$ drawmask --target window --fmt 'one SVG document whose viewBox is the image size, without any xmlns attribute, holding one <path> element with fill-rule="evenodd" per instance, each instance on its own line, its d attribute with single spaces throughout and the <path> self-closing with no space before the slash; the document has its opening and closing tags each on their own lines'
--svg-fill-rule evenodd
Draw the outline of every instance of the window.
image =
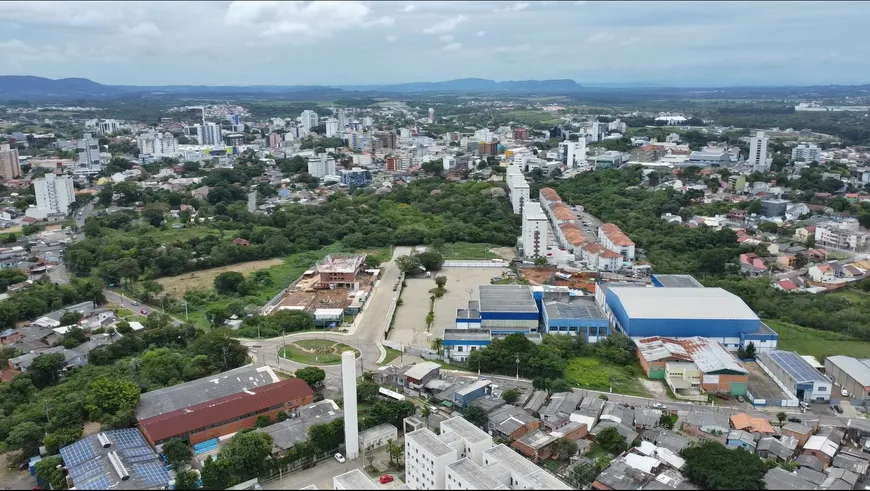
<svg viewBox="0 0 870 491">
<path fill-rule="evenodd" d="M 827 391 L 827 387 L 825 386 L 820 386 L 819 388 L 818 386 L 818 391 L 821 392 L 825 392 Z"/>
<path fill-rule="evenodd" d="M 463 352 L 463 349 L 464 347 L 460 345 L 460 346 L 457 347 L 457 351 L 459 352 Z"/>
</svg>

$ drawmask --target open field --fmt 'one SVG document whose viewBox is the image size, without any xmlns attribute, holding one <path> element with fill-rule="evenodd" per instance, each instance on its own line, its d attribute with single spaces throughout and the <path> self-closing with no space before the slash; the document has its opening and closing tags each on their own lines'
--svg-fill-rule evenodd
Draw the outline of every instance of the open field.
<svg viewBox="0 0 870 491">
<path fill-rule="evenodd" d="M 613 392 L 646 397 L 648 395 L 637 377 L 643 372 L 636 363 L 630 366 L 618 366 L 600 360 L 594 357 L 578 357 L 570 360 L 567 364 L 564 371 L 564 379 L 573 385 L 584 388 L 602 391 L 609 391 L 611 380 Z"/>
<path fill-rule="evenodd" d="M 447 260 L 454 259 L 498 259 L 500 256 L 494 253 L 490 249 L 496 247 L 490 244 L 472 243 L 459 242 L 455 243 L 444 244 L 441 249 L 442 256 Z"/>
<path fill-rule="evenodd" d="M 301 363 L 316 365 L 333 365 L 341 362 L 341 354 L 345 351 L 350 350 L 354 352 L 355 356 L 359 356 L 359 351 L 343 344 L 332 341 L 314 339 L 316 340 L 305 340 L 294 342 L 289 344 L 283 349 L 279 353 L 281 357 Z"/>
<path fill-rule="evenodd" d="M 197 271 L 176 276 L 160 278 L 156 281 L 162 285 L 167 293 L 178 298 L 182 298 L 187 291 L 193 289 L 205 289 L 212 288 L 214 280 L 219 274 L 226 272 L 238 272 L 246 275 L 253 272 L 282 264 L 284 261 L 281 259 L 269 259 L 267 260 L 253 261 Z"/>
<path fill-rule="evenodd" d="M 864 358 L 870 353 L 870 342 L 857 340 L 842 334 L 803 327 L 785 323 L 776 320 L 764 319 L 765 323 L 779 334 L 778 349 L 798 352 L 799 354 L 815 356 L 822 364 L 825 357 L 835 355 L 843 355 Z M 848 292 L 838 293 L 843 294 Z"/>
<path fill-rule="evenodd" d="M 386 355 L 381 365 L 390 365 L 393 360 L 399 357 L 402 353 L 399 351 L 391 348 L 385 347 Z"/>
</svg>

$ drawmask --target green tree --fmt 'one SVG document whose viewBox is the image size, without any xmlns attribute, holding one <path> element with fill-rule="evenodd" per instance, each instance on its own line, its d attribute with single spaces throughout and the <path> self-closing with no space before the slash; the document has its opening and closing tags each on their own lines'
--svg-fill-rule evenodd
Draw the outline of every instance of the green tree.
<svg viewBox="0 0 870 491">
<path fill-rule="evenodd" d="M 750 341 L 750 342 L 747 346 L 745 352 L 745 357 L 748 359 L 755 359 L 756 357 L 756 348 L 754 344 L 754 342 Z"/>
<path fill-rule="evenodd" d="M 575 455 L 578 451 L 578 444 L 563 437 L 556 440 L 553 444 L 553 452 L 559 460 L 566 460 Z"/>
<path fill-rule="evenodd" d="M 166 458 L 169 464 L 173 466 L 176 471 L 184 468 L 189 462 L 193 455 L 192 451 L 188 444 L 179 438 L 173 438 L 162 444 L 162 451 Z"/>
<path fill-rule="evenodd" d="M 76 426 L 60 429 L 46 435 L 44 440 L 44 444 L 48 453 L 51 454 L 57 454 L 61 448 L 76 442 L 81 438 L 83 428 L 80 424 Z"/>
<path fill-rule="evenodd" d="M 65 326 L 76 325 L 83 318 L 83 314 L 79 312 L 75 311 L 68 311 L 64 312 L 59 321 L 61 326 Z"/>
<path fill-rule="evenodd" d="M 428 405 L 424 405 L 421 410 L 421 416 L 426 425 L 427 429 L 429 428 L 429 418 L 432 414 L 432 410 L 430 406 Z"/>
<path fill-rule="evenodd" d="M 221 273 L 215 278 L 213 283 L 216 291 L 221 294 L 234 294 L 239 293 L 241 287 L 245 282 L 244 274 L 237 272 L 230 271 Z"/>
<path fill-rule="evenodd" d="M 177 472 L 175 479 L 175 485 L 174 489 L 179 490 L 193 490 L 200 489 L 197 483 L 198 477 L 196 473 L 191 470 L 185 470 L 187 471 Z M 222 490 L 226 488 L 218 488 Z"/>
<path fill-rule="evenodd" d="M 676 417 L 675 417 L 669 413 L 665 413 L 660 416 L 659 421 L 659 426 L 664 427 L 670 430 L 674 428 L 676 421 Z"/>
<path fill-rule="evenodd" d="M 227 489 L 232 486 L 233 480 L 231 468 L 231 464 L 228 460 L 224 459 L 215 460 L 214 457 L 209 457 L 204 463 L 201 475 L 204 489 L 219 490 Z"/>
<path fill-rule="evenodd" d="M 357 396 L 359 401 L 366 402 L 374 402 L 377 398 L 380 389 L 379 385 L 373 382 L 369 381 L 363 381 L 357 384 Z"/>
<path fill-rule="evenodd" d="M 776 414 L 776 417 L 779 423 L 780 427 L 782 427 L 787 419 L 787 414 L 781 411 Z"/>
<path fill-rule="evenodd" d="M 58 381 L 59 373 L 66 365 L 65 356 L 61 353 L 51 353 L 49 354 L 43 354 L 36 357 L 31 364 L 28 373 L 35 386 L 39 388 L 43 388 Z"/>
<path fill-rule="evenodd" d="M 273 423 L 271 419 L 268 415 L 259 415 L 256 420 L 255 425 L 258 428 L 263 428 L 268 426 L 272 424 Z"/>
<path fill-rule="evenodd" d="M 447 282 L 447 278 L 444 276 L 438 276 L 434 279 L 436 284 L 439 289 L 444 289 L 445 286 Z"/>
<path fill-rule="evenodd" d="M 418 272 L 421 265 L 421 260 L 420 262 L 419 256 L 406 256 L 401 256 L 396 259 L 396 264 L 400 271 L 408 275 L 414 274 Z"/>
<path fill-rule="evenodd" d="M 515 403 L 519 398 L 522 392 L 516 388 L 506 389 L 502 394 L 502 398 L 506 403 L 511 404 Z"/>
<path fill-rule="evenodd" d="M 439 271 L 442 267 L 444 260 L 440 252 L 436 250 L 428 250 L 417 255 L 422 266 L 429 271 Z"/>
<path fill-rule="evenodd" d="M 584 489 L 593 482 L 595 478 L 600 472 L 593 462 L 580 462 L 570 467 L 567 475 L 566 480 L 575 489 Z"/>
<path fill-rule="evenodd" d="M 39 445 L 43 437 L 43 431 L 41 427 L 32 421 L 25 421 L 15 426 L 10 430 L 6 440 L 7 445 L 14 450 L 21 449 L 23 455 L 32 455 L 37 453 Z"/>
<path fill-rule="evenodd" d="M 741 448 L 731 450 L 715 441 L 704 441 L 698 444 L 687 447 L 680 453 L 686 462 L 682 472 L 694 484 L 704 489 L 715 490 L 729 490 L 733 489 L 750 490 L 764 490 L 763 478 L 768 469 L 760 457 Z"/>
<path fill-rule="evenodd" d="M 303 380 L 313 389 L 319 386 L 325 379 L 325 374 L 324 370 L 318 367 L 307 367 L 296 370 L 295 377 Z"/>
<path fill-rule="evenodd" d="M 618 432 L 616 428 L 612 427 L 608 427 L 599 432 L 599 433 L 596 437 L 596 442 L 605 450 L 613 455 L 617 455 L 623 452 L 627 447 L 627 443 L 625 437 Z"/>
<path fill-rule="evenodd" d="M 37 462 L 35 467 L 36 475 L 42 483 L 50 483 L 52 489 L 57 490 L 63 490 L 67 489 L 66 477 L 63 472 L 62 467 L 63 461 L 59 455 L 52 455 Z"/>
<path fill-rule="evenodd" d="M 471 423 L 481 428 L 485 428 L 488 421 L 488 417 L 486 413 L 482 408 L 472 405 L 468 405 L 463 412 L 464 418 Z"/>
<path fill-rule="evenodd" d="M 214 368 L 224 371 L 239 367 L 246 363 L 247 355 L 247 348 L 242 345 L 238 340 L 232 337 L 233 333 L 230 329 L 217 329 L 201 335 L 190 345 L 190 352 L 195 355 L 205 355 L 211 361 Z"/>
<path fill-rule="evenodd" d="M 236 481 L 243 481 L 255 477 L 265 469 L 266 459 L 271 453 L 273 442 L 271 435 L 264 432 L 242 430 L 234 435 L 221 450 L 220 457 L 230 462 L 229 467 Z"/>
<path fill-rule="evenodd" d="M 93 420 L 102 421 L 108 416 L 112 416 L 120 414 L 131 414 L 138 405 L 140 397 L 140 390 L 137 384 L 131 381 L 108 377 L 102 377 L 93 381 L 88 388 L 86 407 Z"/>
</svg>

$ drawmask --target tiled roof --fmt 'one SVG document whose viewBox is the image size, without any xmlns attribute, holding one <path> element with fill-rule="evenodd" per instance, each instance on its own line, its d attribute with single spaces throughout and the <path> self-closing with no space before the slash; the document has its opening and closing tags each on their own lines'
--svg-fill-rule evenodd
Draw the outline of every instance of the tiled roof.
<svg viewBox="0 0 870 491">
<path fill-rule="evenodd" d="M 636 244 L 627 237 L 616 224 L 608 223 L 600 226 L 603 233 L 610 241 L 619 246 L 632 246 Z"/>
<path fill-rule="evenodd" d="M 551 188 L 547 187 L 540 190 L 540 195 L 544 197 L 547 201 L 556 202 L 561 201 L 561 199 L 557 192 Z"/>
</svg>

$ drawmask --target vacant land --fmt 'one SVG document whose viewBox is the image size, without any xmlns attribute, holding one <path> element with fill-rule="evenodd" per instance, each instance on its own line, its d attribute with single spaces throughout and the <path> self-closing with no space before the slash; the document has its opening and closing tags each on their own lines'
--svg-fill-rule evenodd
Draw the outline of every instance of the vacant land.
<svg viewBox="0 0 870 491">
<path fill-rule="evenodd" d="M 238 272 L 246 275 L 259 270 L 281 265 L 284 261 L 281 259 L 269 259 L 265 260 L 247 262 L 214 268 L 202 270 L 171 277 L 160 278 L 156 281 L 161 284 L 166 292 L 178 298 L 182 298 L 187 291 L 193 289 L 205 289 L 212 288 L 215 277 L 224 272 Z"/>
<path fill-rule="evenodd" d="M 303 340 L 289 344 L 280 352 L 280 356 L 301 363 L 313 365 L 333 365 L 341 362 L 341 354 L 345 351 L 349 350 L 354 352 L 355 356 L 359 356 L 359 351 L 346 345 L 332 341 L 324 340 Z"/>
<path fill-rule="evenodd" d="M 765 323 L 779 334 L 778 349 L 797 352 L 803 355 L 811 355 L 817 358 L 820 362 L 824 362 L 825 357 L 835 355 L 843 355 L 864 358 L 870 353 L 870 342 L 858 340 L 842 334 L 808 328 L 773 320 L 765 319 Z"/>
<path fill-rule="evenodd" d="M 381 365 L 390 365 L 393 360 L 399 357 L 402 353 L 399 351 L 391 348 L 385 347 L 386 355 Z"/>
<path fill-rule="evenodd" d="M 640 367 L 635 364 L 627 366 L 614 365 L 593 357 L 579 357 L 570 360 L 564 369 L 564 379 L 573 385 L 584 388 L 602 391 L 608 391 L 612 385 L 613 392 L 633 395 L 644 396 L 648 395 L 637 377 L 641 372 Z"/>
<path fill-rule="evenodd" d="M 440 249 L 444 259 L 464 259 L 468 260 L 475 259 L 499 259 L 499 255 L 491 251 L 495 246 L 490 244 L 457 242 L 446 244 Z"/>
</svg>

